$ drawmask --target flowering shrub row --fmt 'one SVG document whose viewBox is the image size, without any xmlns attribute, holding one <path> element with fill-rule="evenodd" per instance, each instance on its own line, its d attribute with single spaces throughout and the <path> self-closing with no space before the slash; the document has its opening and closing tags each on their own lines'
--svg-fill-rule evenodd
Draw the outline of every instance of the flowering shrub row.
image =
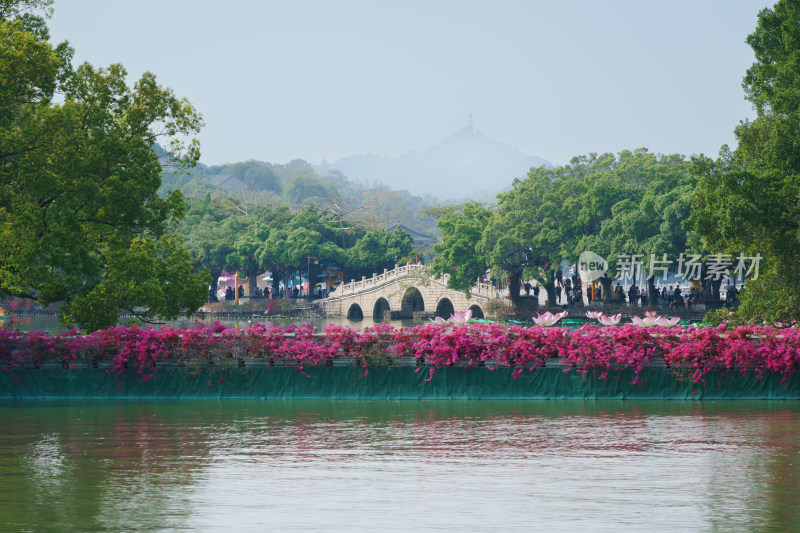
<svg viewBox="0 0 800 533">
<path fill-rule="evenodd" d="M 430 324 L 407 329 L 398 329 L 382 324 L 361 331 L 334 325 L 325 328 L 324 335 L 316 335 L 308 325 L 286 328 L 257 324 L 245 329 L 228 328 L 218 322 L 210 327 L 202 324 L 186 329 L 167 328 L 149 329 L 120 326 L 81 336 L 74 330 L 55 335 L 40 332 L 24 333 L 0 330 L 0 367 L 4 370 L 37 366 L 44 362 L 58 362 L 66 366 L 109 360 L 111 373 L 135 372 L 143 382 L 157 372 L 158 360 L 173 359 L 186 366 L 234 364 L 242 360 L 291 361 L 299 372 L 309 365 L 330 365 L 335 357 L 351 358 L 367 375 L 370 367 L 414 364 L 432 380 L 437 369 L 456 365 L 512 368 L 515 380 L 524 370 L 532 371 L 559 357 L 567 372 L 591 373 L 604 380 L 626 369 L 634 373 L 633 383 L 639 383 L 642 369 L 649 364 L 662 364 L 690 378 L 693 383 L 705 383 L 705 376 L 711 371 L 755 373 L 759 379 L 769 373 L 780 375 L 783 383 L 796 371 L 800 362 L 800 328 L 777 329 L 766 326 L 742 326 L 729 330 L 725 327 L 673 329 L 662 327 L 642 328 L 631 325 L 604 327 L 588 324 L 577 330 L 492 324 Z"/>
</svg>

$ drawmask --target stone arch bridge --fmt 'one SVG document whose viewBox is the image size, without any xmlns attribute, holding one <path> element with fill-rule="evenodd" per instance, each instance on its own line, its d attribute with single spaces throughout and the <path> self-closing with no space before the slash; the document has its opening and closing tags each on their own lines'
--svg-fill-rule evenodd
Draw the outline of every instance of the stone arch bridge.
<svg viewBox="0 0 800 533">
<path fill-rule="evenodd" d="M 362 277 L 361 281 L 353 280 L 349 283 L 340 285 L 332 295 L 316 302 L 326 316 L 345 316 L 349 318 L 362 318 L 371 316 L 375 319 L 418 318 L 426 316 L 440 316 L 447 319 L 455 312 L 464 312 L 471 309 L 475 318 L 484 318 L 487 313 L 487 305 L 490 300 L 500 298 L 501 294 L 491 284 L 479 283 L 471 289 L 469 299 L 464 293 L 447 288 L 447 277 L 433 279 L 425 265 L 414 265 L 397 266 L 391 271 L 387 270 L 370 278 Z"/>
</svg>

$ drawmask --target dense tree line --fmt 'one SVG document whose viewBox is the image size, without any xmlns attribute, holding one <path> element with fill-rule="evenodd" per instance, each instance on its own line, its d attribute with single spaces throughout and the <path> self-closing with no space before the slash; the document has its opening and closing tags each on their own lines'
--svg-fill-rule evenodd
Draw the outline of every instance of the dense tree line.
<svg viewBox="0 0 800 533">
<path fill-rule="evenodd" d="M 741 122 L 735 131 L 739 146 L 733 151 L 724 145 L 717 160 L 700 155 L 690 161 L 679 155 L 654 155 L 643 149 L 618 153 L 577 157 L 561 168 L 533 168 L 524 180 L 515 181 L 512 191 L 500 194 L 495 205 L 466 204 L 439 210 L 438 226 L 443 236 L 432 265 L 435 273 L 450 273 L 450 287 L 466 291 L 487 268 L 510 281 L 511 296 L 517 301 L 521 279 L 538 278 L 554 302 L 554 272 L 562 258 L 574 263 L 581 251 L 591 250 L 610 260 L 612 268 L 602 281 L 604 298 L 611 296 L 610 285 L 616 274 L 613 259 L 621 254 L 642 254 L 644 269 L 650 274 L 650 257 L 694 253 L 705 259 L 710 253 L 727 255 L 733 262 L 726 274 L 734 273 L 737 257 L 762 257 L 758 278 L 748 280 L 734 320 L 789 323 L 800 318 L 800 138 L 800 0 L 782 0 L 759 14 L 756 30 L 747 39 L 757 58 L 743 80 L 746 97 L 755 107 L 757 118 Z M 707 296 L 713 291 L 706 270 L 702 271 Z M 647 281 L 652 295 L 653 279 Z"/>
<path fill-rule="evenodd" d="M 422 233 L 436 233 L 435 221 L 425 215 L 425 211 L 437 203 L 433 197 L 422 198 L 405 191 L 395 191 L 381 185 L 369 185 L 351 180 L 336 170 L 322 176 L 308 163 L 302 160 L 295 160 L 285 164 L 276 164 L 250 160 L 226 165 L 210 166 L 199 164 L 191 168 L 184 168 L 176 164 L 165 165 L 160 192 L 165 195 L 171 190 L 178 189 L 189 199 L 201 199 L 210 194 L 214 200 L 245 202 L 251 205 L 270 205 L 279 204 L 297 208 L 315 203 L 324 208 L 332 203 L 339 204 L 339 210 L 357 211 L 363 223 L 377 228 L 390 226 L 397 222 Z M 213 181 L 221 176 L 231 176 L 239 180 L 246 188 L 245 194 L 235 194 Z"/>
<path fill-rule="evenodd" d="M 496 206 L 485 206 L 472 203 L 440 211 L 438 224 L 443 236 L 432 264 L 435 273 L 450 273 L 450 287 L 467 291 L 487 269 L 508 279 L 512 298 L 517 304 L 521 282 L 528 279 L 537 279 L 548 293 L 550 302 L 556 302 L 554 276 L 563 258 L 574 264 L 583 251 L 593 251 L 608 259 L 624 254 L 641 254 L 643 266 L 649 269 L 650 254 L 675 254 L 700 245 L 697 236 L 682 226 L 689 214 L 689 203 L 696 181 L 689 172 L 689 162 L 679 155 L 655 155 L 643 149 L 612 154 L 593 154 L 573 158 L 568 165 L 551 169 L 543 167 L 532 169 L 524 180 L 515 181 L 512 190 L 498 195 Z M 615 275 L 615 262 L 611 261 L 608 276 L 600 280 L 608 290 Z"/>
<path fill-rule="evenodd" d="M 177 227 L 177 231 L 184 235 L 186 244 L 196 261 L 197 268 L 209 271 L 213 279 L 212 291 L 216 291 L 216 280 L 223 270 L 240 271 L 248 280 L 248 294 L 254 294 L 257 275 L 267 270 L 272 273 L 273 294 L 277 294 L 278 285 L 299 269 L 303 272 L 312 271 L 312 280 L 318 280 L 325 270 L 341 272 L 343 277 L 350 275 L 354 277 L 368 276 L 394 266 L 395 262 L 407 260 L 414 251 L 413 240 L 409 234 L 399 229 L 393 232 L 380 229 L 369 229 L 339 215 L 332 215 L 314 204 L 295 209 L 282 205 L 268 205 L 254 206 L 245 213 L 230 211 L 224 202 L 215 201 L 208 195 L 204 200 L 187 201 L 187 216 Z"/>
</svg>

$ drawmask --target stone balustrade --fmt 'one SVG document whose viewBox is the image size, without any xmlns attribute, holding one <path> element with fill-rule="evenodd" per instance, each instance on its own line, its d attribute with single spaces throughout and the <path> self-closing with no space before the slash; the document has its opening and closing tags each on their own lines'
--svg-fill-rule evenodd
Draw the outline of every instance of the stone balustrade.
<svg viewBox="0 0 800 533">
<path fill-rule="evenodd" d="M 363 276 L 360 280 L 351 279 L 349 283 L 343 283 L 327 298 L 318 301 L 325 314 L 331 316 L 347 316 L 353 318 L 370 314 L 377 319 L 387 316 L 414 317 L 434 314 L 447 317 L 452 313 L 472 309 L 474 314 L 484 316 L 485 305 L 492 299 L 502 299 L 505 295 L 490 284 L 478 283 L 470 290 L 469 296 L 447 287 L 448 274 L 436 279 L 432 277 L 427 266 L 420 264 L 396 265 L 393 270 L 384 269 L 383 273 L 374 274 L 370 277 Z"/>
</svg>

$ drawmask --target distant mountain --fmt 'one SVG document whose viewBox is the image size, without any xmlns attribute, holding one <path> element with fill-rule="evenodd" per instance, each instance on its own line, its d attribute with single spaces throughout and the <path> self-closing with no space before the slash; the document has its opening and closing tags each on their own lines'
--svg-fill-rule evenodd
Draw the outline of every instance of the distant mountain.
<svg viewBox="0 0 800 533">
<path fill-rule="evenodd" d="M 329 163 L 325 161 L 315 169 L 322 174 L 337 170 L 350 178 L 370 182 L 381 182 L 394 189 L 404 189 L 421 196 L 434 195 L 441 199 L 485 199 L 509 188 L 514 178 L 524 178 L 531 167 L 552 166 L 550 162 L 489 138 L 474 129 L 471 124 L 432 147 L 420 153 L 411 152 L 396 158 L 368 154 L 348 157 Z"/>
</svg>

